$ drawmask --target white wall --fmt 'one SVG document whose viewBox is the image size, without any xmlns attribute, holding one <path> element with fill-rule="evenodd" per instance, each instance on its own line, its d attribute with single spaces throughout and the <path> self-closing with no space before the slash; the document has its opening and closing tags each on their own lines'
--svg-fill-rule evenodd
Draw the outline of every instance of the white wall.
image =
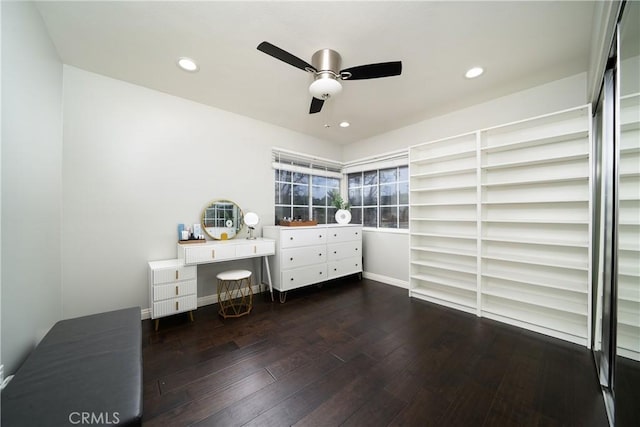
<svg viewBox="0 0 640 427">
<path fill-rule="evenodd" d="M 2 361 L 5 365 L 5 375 L 13 373 L 32 348 L 61 316 L 61 246 L 60 227 L 61 222 L 62 160 L 62 65 L 44 27 L 41 17 L 31 3 L 2 1 L 2 10 L 2 205 L 2 266 L 1 270 Z"/>
<path fill-rule="evenodd" d="M 480 104 L 442 116 L 436 117 L 402 128 L 347 145 L 343 149 L 343 161 L 352 161 L 381 153 L 404 149 L 414 145 L 432 140 L 464 133 L 586 104 L 586 72 Z M 405 287 L 409 279 L 409 238 L 408 233 L 401 234 L 382 231 L 369 231 L 364 234 L 364 264 L 367 276 Z"/>
<path fill-rule="evenodd" d="M 65 318 L 135 305 L 148 309 L 147 261 L 176 258 L 177 223 L 199 223 L 202 209 L 213 199 L 222 198 L 233 200 L 245 211 L 252 210 L 261 215 L 262 225 L 274 224 L 273 172 L 270 159 L 272 146 L 276 146 L 327 158 L 340 159 L 341 147 L 275 126 L 65 65 L 64 70 L 63 233 L 63 314 Z M 231 265 L 212 265 L 199 267 L 199 298 L 215 294 L 215 273 Z M 254 261 L 238 261 L 240 265 L 257 266 Z"/>
</svg>

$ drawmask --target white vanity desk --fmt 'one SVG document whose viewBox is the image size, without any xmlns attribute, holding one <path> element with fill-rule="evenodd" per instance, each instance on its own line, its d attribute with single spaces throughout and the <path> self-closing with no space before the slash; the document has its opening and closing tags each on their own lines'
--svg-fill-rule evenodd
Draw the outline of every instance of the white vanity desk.
<svg viewBox="0 0 640 427">
<path fill-rule="evenodd" d="M 263 257 L 269 288 L 273 301 L 273 288 L 269 265 L 267 257 L 275 254 L 275 240 L 266 238 L 246 239 L 239 238 L 231 240 L 208 241 L 204 243 L 177 244 L 177 259 L 149 262 L 150 309 L 151 318 L 156 320 L 156 330 L 158 323 L 158 318 L 197 309 L 197 265 L 250 258 Z"/>
</svg>

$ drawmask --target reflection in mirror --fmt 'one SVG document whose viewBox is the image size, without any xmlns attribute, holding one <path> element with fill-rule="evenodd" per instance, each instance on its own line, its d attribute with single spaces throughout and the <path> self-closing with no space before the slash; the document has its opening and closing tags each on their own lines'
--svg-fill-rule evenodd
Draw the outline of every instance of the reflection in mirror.
<svg viewBox="0 0 640 427">
<path fill-rule="evenodd" d="M 205 207 L 202 214 L 202 226 L 205 232 L 212 238 L 218 240 L 225 240 L 234 238 L 239 232 L 243 224 L 243 214 L 239 206 L 229 200 L 215 200 Z"/>
<path fill-rule="evenodd" d="M 640 395 L 640 189 L 640 81 L 638 77 L 640 69 L 640 2 L 630 1 L 625 3 L 619 32 L 619 96 L 620 119 L 619 138 L 619 183 L 618 200 L 617 273 L 616 353 L 614 373 L 615 426 L 640 426 L 640 407 L 637 400 Z"/>
</svg>

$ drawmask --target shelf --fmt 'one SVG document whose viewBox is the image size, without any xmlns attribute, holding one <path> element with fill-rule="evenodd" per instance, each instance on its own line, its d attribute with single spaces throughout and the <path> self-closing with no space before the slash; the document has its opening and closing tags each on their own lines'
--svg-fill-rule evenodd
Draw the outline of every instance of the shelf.
<svg viewBox="0 0 640 427">
<path fill-rule="evenodd" d="M 452 169 L 441 171 L 429 172 L 423 173 L 411 174 L 409 178 L 428 178 L 432 177 L 445 176 L 461 174 L 476 172 L 477 168 L 475 167 L 471 167 L 469 168 L 456 169 Z"/>
<path fill-rule="evenodd" d="M 471 222 L 475 223 L 478 221 L 475 219 L 451 218 L 427 218 L 421 217 L 423 218 L 411 218 L 410 221 L 414 221 L 435 222 Z"/>
<path fill-rule="evenodd" d="M 512 303 L 506 307 L 498 303 L 486 304 L 482 306 L 482 311 L 509 318 L 517 321 L 539 326 L 552 330 L 582 338 L 587 338 L 587 320 L 584 316 L 567 313 L 563 317 L 559 312 L 541 307 L 518 302 Z M 579 316 L 579 320 L 574 318 Z"/>
<path fill-rule="evenodd" d="M 564 312 L 582 316 L 586 316 L 588 315 L 586 307 L 586 298 L 584 298 L 585 309 L 580 310 L 568 307 L 567 301 L 559 301 L 547 298 L 544 302 L 535 300 L 536 295 L 532 294 L 526 295 L 519 295 L 514 292 L 504 291 L 501 293 L 493 291 L 482 291 L 482 294 L 494 297 L 518 302 L 522 303 L 555 310 L 560 312 Z M 569 303 L 576 305 L 575 301 Z"/>
<path fill-rule="evenodd" d="M 588 180 L 590 175 L 581 175 L 579 176 L 568 177 L 558 178 L 538 179 L 515 181 L 509 181 L 487 184 L 489 183 L 482 183 L 481 186 L 484 187 L 494 187 L 515 186 L 528 185 L 533 184 L 537 185 L 558 183 L 567 182 Z"/>
<path fill-rule="evenodd" d="M 474 235 L 470 235 L 450 234 L 449 233 L 443 234 L 438 233 L 416 232 L 411 232 L 410 235 L 413 236 L 429 237 L 446 238 L 456 239 L 475 240 L 478 238 Z"/>
<path fill-rule="evenodd" d="M 527 224 L 581 224 L 588 225 L 590 221 L 586 220 L 581 220 L 559 219 L 540 219 L 529 218 L 525 219 L 515 219 L 511 220 L 507 219 L 497 219 L 493 220 L 482 219 L 481 221 L 484 223 L 492 223 Z"/>
<path fill-rule="evenodd" d="M 460 159 L 468 157 L 474 157 L 476 154 L 476 150 L 475 148 L 472 150 L 466 150 L 458 152 L 443 154 L 435 155 L 437 156 L 419 158 L 415 159 L 410 159 L 410 164 L 426 164 L 444 161 L 445 160 L 451 160 Z"/>
<path fill-rule="evenodd" d="M 481 169 L 486 170 L 502 169 L 545 164 L 562 162 L 567 161 L 578 160 L 583 159 L 588 160 L 589 156 L 589 153 L 577 153 L 575 154 L 566 156 L 545 158 L 544 159 L 524 160 L 510 162 L 506 162 L 490 165 L 483 165 Z"/>
<path fill-rule="evenodd" d="M 413 260 L 410 264 L 414 265 L 436 269 L 449 271 L 467 273 L 476 274 L 477 268 L 474 261 L 473 266 L 467 266 L 460 264 L 442 263 L 425 261 L 421 261 Z"/>
<path fill-rule="evenodd" d="M 454 293 L 449 293 L 436 290 L 432 289 L 427 289 L 422 287 L 411 288 L 411 292 L 417 294 L 430 298 L 453 303 L 457 305 L 469 308 L 475 310 L 476 306 L 476 299 L 474 294 L 472 298 L 461 295 Z M 475 290 L 473 292 L 475 295 Z"/>
<path fill-rule="evenodd" d="M 477 202 L 472 202 L 464 201 L 466 202 L 459 201 L 461 202 L 444 202 L 422 203 L 415 203 L 410 205 L 410 207 L 427 207 L 448 206 L 476 206 Z"/>
<path fill-rule="evenodd" d="M 507 243 L 517 243 L 531 245 L 537 245 L 560 246 L 574 248 L 589 248 L 589 242 L 578 242 L 558 241 L 532 240 L 512 238 L 502 238 L 486 237 L 482 237 L 482 241 L 498 242 Z"/>
<path fill-rule="evenodd" d="M 459 186 L 442 187 L 424 188 L 414 189 L 410 189 L 410 192 L 414 193 L 425 192 L 451 191 L 452 190 L 464 190 L 473 189 L 473 190 L 477 189 L 477 185 L 461 185 Z"/>
<path fill-rule="evenodd" d="M 589 134 L 589 130 L 581 130 L 579 131 L 546 137 L 529 139 L 524 139 L 512 142 L 505 143 L 503 144 L 484 147 L 481 148 L 481 152 L 492 153 L 541 145 L 556 143 L 564 141 L 580 140 L 578 139 L 588 138 Z"/>
<path fill-rule="evenodd" d="M 506 274 L 492 274 L 483 272 L 482 277 L 492 278 L 497 279 L 519 283 L 538 287 L 554 289 L 560 290 L 586 295 L 589 293 L 586 289 L 580 289 L 578 288 L 584 284 L 577 282 L 571 284 L 576 288 L 570 288 L 557 285 L 548 282 L 544 282 L 533 279 L 533 280 L 528 276 L 526 281 L 520 278 L 513 277 Z M 566 283 L 572 283 L 570 282 L 565 282 Z"/>
<path fill-rule="evenodd" d="M 491 206 L 492 205 L 518 205 L 541 204 L 553 204 L 555 205 L 563 203 L 588 203 L 590 200 L 583 198 L 576 198 L 574 199 L 569 198 L 562 200 L 535 199 L 533 199 L 522 201 L 508 201 L 488 202 L 482 202 L 483 205 Z"/>
<path fill-rule="evenodd" d="M 477 252 L 469 250 L 460 250 L 445 248 L 429 246 L 413 246 L 409 249 L 414 251 L 429 252 L 435 252 L 445 254 L 457 255 L 471 257 L 477 257 Z"/>
<path fill-rule="evenodd" d="M 538 266 L 553 267 L 563 269 L 577 270 L 584 271 L 588 271 L 588 262 L 580 263 L 580 266 L 576 263 L 570 263 L 566 261 L 562 262 L 559 262 L 552 260 L 540 258 L 528 258 L 528 259 L 506 256 L 486 255 L 482 255 L 482 259 L 498 261 L 502 261 L 521 264 L 525 264 Z"/>
<path fill-rule="evenodd" d="M 411 275 L 411 278 L 423 282 L 434 283 L 438 285 L 459 289 L 470 292 L 476 293 L 476 286 L 475 282 L 473 283 L 466 284 L 452 280 L 431 275 L 421 274 Z"/>
</svg>

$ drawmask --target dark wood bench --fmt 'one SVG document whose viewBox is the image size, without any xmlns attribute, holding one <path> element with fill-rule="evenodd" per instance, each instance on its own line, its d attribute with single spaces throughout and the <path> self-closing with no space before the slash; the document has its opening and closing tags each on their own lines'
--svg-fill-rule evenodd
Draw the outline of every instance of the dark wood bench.
<svg viewBox="0 0 640 427">
<path fill-rule="evenodd" d="M 28 426 L 107 425 L 140 426 L 142 418 L 142 364 L 141 341 L 141 311 L 139 307 L 125 309 L 76 318 L 57 322 L 28 357 L 2 392 L 1 413 L 2 425 L 11 427 Z"/>
</svg>

